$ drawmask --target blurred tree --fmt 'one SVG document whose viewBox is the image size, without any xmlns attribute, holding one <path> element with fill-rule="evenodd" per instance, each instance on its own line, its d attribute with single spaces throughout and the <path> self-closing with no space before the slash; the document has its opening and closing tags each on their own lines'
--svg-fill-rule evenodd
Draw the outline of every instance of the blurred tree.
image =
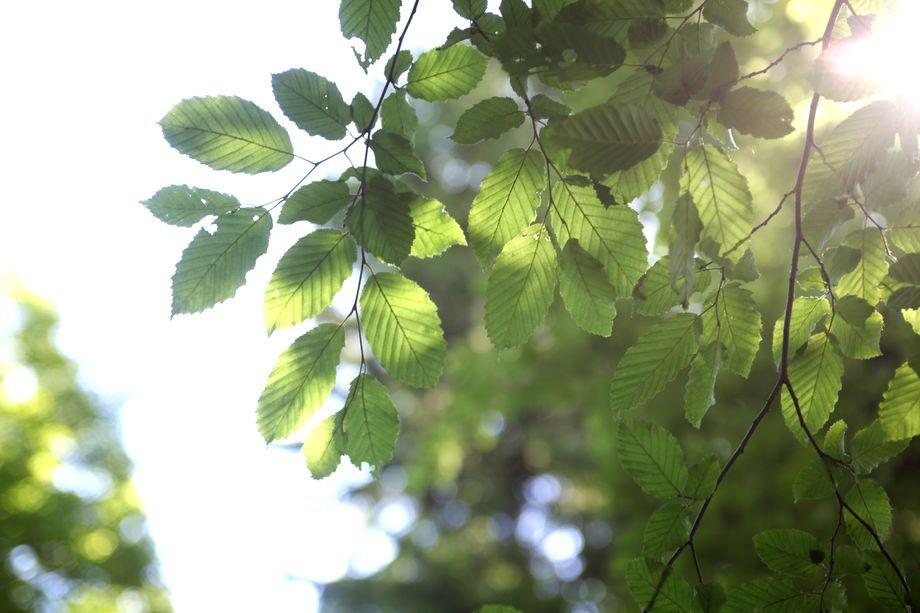
<svg viewBox="0 0 920 613">
<path fill-rule="evenodd" d="M 158 579 L 154 551 L 145 531 L 145 519 L 131 480 L 131 464 L 122 450 L 113 414 L 79 384 L 75 366 L 56 348 L 53 336 L 57 319 L 52 309 L 33 295 L 17 290 L 2 298 L 18 315 L 17 322 L 0 340 L 0 547 L 0 611 L 61 611 L 95 613 L 110 611 L 171 611 L 169 600 Z"/>
</svg>

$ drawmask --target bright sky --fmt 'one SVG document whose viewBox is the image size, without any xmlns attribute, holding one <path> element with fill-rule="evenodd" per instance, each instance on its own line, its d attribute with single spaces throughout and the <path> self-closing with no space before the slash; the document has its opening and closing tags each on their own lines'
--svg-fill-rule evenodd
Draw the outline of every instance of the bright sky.
<svg viewBox="0 0 920 613">
<path fill-rule="evenodd" d="M 92 387 L 121 404 L 126 445 L 137 466 L 136 478 L 169 589 L 178 611 L 227 610 L 305 611 L 315 609 L 318 595 L 311 581 L 332 581 L 347 572 L 371 572 L 393 556 L 392 540 L 378 528 L 367 529 L 363 511 L 336 501 L 341 492 L 364 478 L 354 469 L 322 482 L 310 482 L 299 454 L 266 448 L 255 427 L 254 405 L 276 356 L 303 328 L 266 339 L 262 325 L 261 294 L 275 261 L 305 228 L 275 228 L 272 247 L 236 299 L 201 315 L 169 319 L 170 280 L 175 262 L 195 231 L 161 225 L 137 203 L 165 185 L 183 183 L 232 193 L 248 204 L 259 204 L 283 194 L 304 172 L 296 162 L 280 172 L 252 177 L 212 171 L 169 148 L 156 123 L 182 97 L 236 93 L 281 116 L 271 97 L 270 74 L 294 67 L 308 68 L 335 80 L 348 101 L 360 86 L 368 96 L 375 92 L 339 32 L 336 0 L 238 2 L 230 0 L 164 0 L 148 2 L 60 1 L 7 3 L 0 25 L 0 55 L 3 59 L 4 92 L 0 99 L 0 201 L 5 209 L 0 231 L 0 274 L 14 272 L 24 285 L 54 303 L 62 315 L 60 341 Z M 445 2 L 423 2 L 406 44 L 412 49 L 439 44 L 458 21 Z M 315 158 L 335 149 L 333 144 L 306 136 L 286 121 L 299 154 Z"/>
</svg>

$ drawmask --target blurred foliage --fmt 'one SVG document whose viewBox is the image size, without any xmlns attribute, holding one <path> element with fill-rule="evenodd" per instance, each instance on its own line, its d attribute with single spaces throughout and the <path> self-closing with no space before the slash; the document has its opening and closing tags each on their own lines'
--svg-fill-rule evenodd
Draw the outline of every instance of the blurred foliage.
<svg viewBox="0 0 920 613">
<path fill-rule="evenodd" d="M 454 247 L 439 262 L 409 260 L 402 269 L 429 291 L 437 304 L 450 345 L 444 379 L 438 389 L 399 397 L 401 437 L 393 463 L 379 481 L 354 494 L 378 521 L 394 508 L 411 518 L 410 527 L 394 534 L 400 549 L 395 561 L 374 577 L 344 580 L 324 588 L 324 611 L 470 611 L 487 602 L 510 603 L 525 611 L 635 611 L 624 580 L 626 563 L 642 554 L 644 522 L 659 505 L 627 477 L 616 458 L 616 431 L 608 404 L 610 372 L 652 320 L 629 312 L 629 301 L 621 301 L 611 340 L 589 336 L 576 327 L 557 298 L 547 320 L 525 347 L 495 352 L 482 325 L 484 278 L 471 251 Z M 768 575 L 749 542 L 756 533 L 771 528 L 796 526 L 827 542 L 834 528 L 838 508 L 833 500 L 793 502 L 792 485 L 796 474 L 815 457 L 812 449 L 792 444 L 779 409 L 775 407 L 717 495 L 696 541 L 706 580 L 733 584 Z M 681 376 L 649 404 L 644 414 L 674 432 L 686 451 L 689 465 L 713 453 L 723 463 L 751 422 L 777 375 L 770 351 L 770 332 L 782 306 L 789 260 L 791 217 L 785 216 L 755 236 L 752 246 L 761 277 L 748 285 L 764 315 L 764 339 L 749 378 L 721 376 L 711 416 L 698 431 L 682 419 L 685 376 Z M 507 79 L 493 66 L 476 95 L 448 105 L 417 104 L 420 119 L 415 148 L 430 170 L 431 182 L 412 186 L 442 200 L 452 214 L 462 221 L 483 174 L 516 139 L 527 146 L 529 126 L 520 127 L 500 143 L 485 141 L 473 146 L 459 145 L 447 138 L 461 113 L 482 98 L 511 94 Z M 919 342 L 897 312 L 883 307 L 882 357 L 864 361 L 846 359 L 844 385 L 836 414 L 854 431 L 872 422 L 889 378 Z M 759 33 L 734 41 L 739 57 L 751 60 L 741 72 L 762 68 L 783 49 L 819 35 L 830 3 L 795 0 L 788 2 L 752 1 L 749 13 Z M 890 550 L 905 566 L 915 593 L 920 544 L 920 453 L 915 445 L 874 474 L 896 504 Z M 801 131 L 776 142 L 744 140 L 733 155 L 755 194 L 755 219 L 764 219 L 793 182 L 801 144 Z M 802 129 L 811 93 L 808 81 L 816 54 L 805 50 L 757 81 L 784 93 L 796 111 L 795 127 Z M 619 79 L 618 72 L 564 98 L 575 111 L 607 99 Z M 667 225 L 664 188 L 658 184 L 636 202 L 649 229 Z M 874 608 L 859 577 L 844 578 L 850 610 L 865 611 Z M 839 121 L 853 106 L 829 103 L 822 113 L 821 123 Z M 684 556 L 676 570 L 688 577 L 693 573 L 689 556 Z M 653 253 L 664 254 L 667 237 L 658 235 Z"/>
<path fill-rule="evenodd" d="M 32 295 L 16 289 L 11 296 L 2 296 L 4 312 L 16 313 L 15 323 L 0 340 L 0 551 L 0 611 L 61 611 L 95 613 L 111 611 L 171 611 L 169 600 L 158 579 L 153 548 L 147 536 L 144 516 L 131 480 L 131 464 L 122 449 L 113 414 L 79 384 L 76 367 L 58 350 L 53 339 L 57 320 L 52 308 Z"/>
</svg>

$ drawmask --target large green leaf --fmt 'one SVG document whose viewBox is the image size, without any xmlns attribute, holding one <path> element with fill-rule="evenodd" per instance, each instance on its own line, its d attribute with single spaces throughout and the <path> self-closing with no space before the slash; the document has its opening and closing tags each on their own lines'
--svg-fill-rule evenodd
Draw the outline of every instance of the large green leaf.
<svg viewBox="0 0 920 613">
<path fill-rule="evenodd" d="M 222 215 L 237 210 L 241 206 L 239 202 L 234 196 L 217 192 L 211 190 L 180 185 L 173 185 L 160 189 L 153 197 L 141 202 L 153 215 L 162 221 L 174 225 L 188 227 L 211 215 Z"/>
<path fill-rule="evenodd" d="M 415 232 L 410 255 L 420 258 L 426 258 L 438 255 L 453 245 L 466 245 L 466 239 L 461 227 L 447 212 L 438 200 L 421 197 L 412 200 L 409 204 L 409 212 Z"/>
<path fill-rule="evenodd" d="M 722 362 L 722 351 L 720 343 L 714 342 L 699 351 L 693 359 L 687 384 L 685 396 L 685 417 L 694 427 L 699 428 L 703 418 L 715 401 L 715 385 Z"/>
<path fill-rule="evenodd" d="M 890 533 L 892 522 L 892 512 L 890 502 L 886 493 L 880 485 L 871 479 L 862 478 L 857 481 L 847 493 L 845 497 L 846 502 L 855 510 L 857 514 L 871 526 L 880 539 L 884 541 Z M 878 545 L 873 537 L 863 524 L 856 519 L 847 511 L 845 515 L 845 522 L 848 534 L 855 544 L 862 549 L 877 549 Z"/>
<path fill-rule="evenodd" d="M 636 284 L 648 267 L 645 236 L 635 211 L 625 206 L 604 207 L 592 187 L 572 184 L 561 181 L 553 186 L 553 226 L 562 244 L 571 238 L 578 240 L 580 246 L 603 265 L 618 297 L 629 296 Z"/>
<path fill-rule="evenodd" d="M 485 326 L 490 339 L 496 347 L 502 348 L 524 344 L 546 315 L 553 300 L 556 280 L 556 254 L 545 228 L 533 225 L 522 234 L 509 241 L 496 260 L 493 270 L 489 276 L 485 302 Z"/>
<path fill-rule="evenodd" d="M 325 224 L 337 213 L 348 205 L 352 200 L 346 183 L 339 181 L 320 180 L 298 188 L 284 203 L 279 218 L 279 224 L 290 224 L 304 220 L 316 224 Z"/>
<path fill-rule="evenodd" d="M 562 146 L 571 150 L 567 161 L 573 168 L 586 172 L 601 179 L 615 171 L 628 169 L 655 154 L 662 140 L 662 131 L 657 121 L 638 106 L 608 104 L 593 107 L 560 120 L 553 130 L 553 139 Z"/>
<path fill-rule="evenodd" d="M 871 472 L 879 465 L 899 454 L 906 449 L 910 441 L 906 439 L 894 441 L 889 440 L 882 423 L 876 420 L 853 436 L 850 452 L 851 461 L 856 471 L 863 474 Z"/>
<path fill-rule="evenodd" d="M 270 114 L 249 101 L 233 96 L 199 97 L 187 99 L 174 106 L 160 122 L 164 137 L 178 151 L 214 169 L 253 174 L 281 169 L 293 159 L 292 144 L 287 133 Z"/>
<path fill-rule="evenodd" d="M 455 45 L 445 49 L 434 49 L 421 54 L 410 69 L 406 88 L 410 96 L 432 102 L 443 101 L 460 97 L 472 91 L 484 75 L 487 63 L 487 59 L 473 47 L 462 45 Z"/>
<path fill-rule="evenodd" d="M 845 243 L 861 252 L 861 257 L 855 268 L 841 277 L 836 289 L 836 293 L 841 296 L 853 295 L 861 298 L 871 305 L 878 303 L 881 283 L 888 271 L 889 265 L 886 259 L 884 243 L 877 231 L 866 229 L 848 236 Z"/>
<path fill-rule="evenodd" d="M 385 99 L 380 109 L 381 123 L 384 130 L 410 138 L 418 126 L 418 119 L 416 111 L 408 101 L 405 91 L 401 90 L 392 94 Z"/>
<path fill-rule="evenodd" d="M 341 0 L 339 15 L 341 31 L 345 38 L 357 37 L 365 43 L 365 50 L 362 58 L 355 52 L 360 64 L 365 69 L 385 52 L 396 29 L 396 25 L 399 18 L 401 0 Z"/>
<path fill-rule="evenodd" d="M 790 579 L 764 578 L 751 581 L 728 588 L 726 592 L 727 600 L 720 613 L 792 613 L 802 611 L 817 612 L 819 607 L 819 594 L 811 592 L 804 592 Z"/>
<path fill-rule="evenodd" d="M 432 387 L 437 384 L 442 371 L 446 352 L 446 345 L 436 307 L 424 289 L 409 279 L 397 273 L 376 273 L 369 278 L 361 294 L 360 302 L 363 330 L 375 354 L 391 376 L 413 387 Z"/>
<path fill-rule="evenodd" d="M 270 374 L 265 388 L 259 399 L 257 412 L 259 430 L 267 442 L 288 436 L 303 424 L 327 399 L 334 386 L 336 370 L 345 341 L 344 327 L 340 324 L 321 324 L 300 337 L 281 354 Z"/>
<path fill-rule="evenodd" d="M 370 148 L 374 153 L 377 166 L 380 171 L 391 174 L 414 173 L 423 179 L 427 178 L 424 164 L 415 154 L 411 142 L 402 135 L 384 130 L 379 130 L 373 134 L 370 144 Z"/>
<path fill-rule="evenodd" d="M 317 135 L 334 141 L 345 137 L 347 125 L 351 122 L 351 111 L 334 83 L 315 73 L 302 69 L 290 69 L 290 70 L 272 75 L 272 87 L 275 98 L 285 115 L 300 128 L 312 135 Z"/>
<path fill-rule="evenodd" d="M 790 359 L 808 341 L 817 326 L 831 313 L 830 304 L 826 298 L 808 297 L 799 297 L 794 300 L 790 319 L 789 352 Z M 775 323 L 772 343 L 775 362 L 780 363 L 782 344 L 783 318 L 779 318 Z"/>
<path fill-rule="evenodd" d="M 824 559 L 824 552 L 820 549 L 817 539 L 810 533 L 795 529 L 774 529 L 758 533 L 754 537 L 754 546 L 758 556 L 766 566 L 775 572 L 792 575 L 809 575 L 819 568 L 818 564 Z"/>
<path fill-rule="evenodd" d="M 909 363 L 904 363 L 897 369 L 884 394 L 883 399 L 879 407 L 879 418 L 885 433 L 887 440 L 893 441 L 909 439 L 920 434 L 920 377 Z"/>
<path fill-rule="evenodd" d="M 743 377 L 748 377 L 761 342 L 761 331 L 762 325 L 761 316 L 751 292 L 737 283 L 728 283 L 718 294 L 717 303 L 702 315 L 703 327 L 703 337 L 706 343 L 719 341 L 725 346 L 724 363 L 725 367 Z M 705 307 L 710 306 L 711 300 Z"/>
<path fill-rule="evenodd" d="M 546 175 L 544 160 L 540 153 L 532 150 L 527 152 L 521 149 L 513 149 L 504 153 L 483 180 L 470 208 L 468 223 L 468 231 L 471 245 L 481 263 L 485 266 L 500 252 L 505 244 L 533 221 L 536 209 L 539 205 L 539 191 L 545 187 Z"/>
<path fill-rule="evenodd" d="M 810 338 L 804 351 L 793 358 L 789 365 L 789 379 L 797 397 L 805 424 L 814 435 L 823 426 L 834 409 L 842 385 L 843 361 L 827 334 L 817 333 Z M 805 434 L 801 427 L 792 398 L 784 387 L 781 400 L 783 416 L 789 429 L 802 441 L 806 440 Z"/>
<path fill-rule="evenodd" d="M 318 230 L 297 241 L 284 255 L 279 262 L 266 289 L 264 300 L 264 316 L 267 330 L 269 334 L 278 329 L 295 325 L 317 314 L 328 306 L 345 281 L 352 273 L 357 253 L 354 241 L 350 236 L 335 230 Z"/>
<path fill-rule="evenodd" d="M 684 579 L 675 573 L 670 573 L 666 578 L 656 599 L 653 610 L 657 613 L 699 613 L 700 609 L 699 605 L 695 599 L 693 589 Z M 655 592 L 661 576 L 662 565 L 639 557 L 629 562 L 625 575 L 627 585 L 631 594 L 641 608 L 647 605 Z"/>
<path fill-rule="evenodd" d="M 496 138 L 505 132 L 521 125 L 525 119 L 525 113 L 519 109 L 517 102 L 510 98 L 504 97 L 492 97 L 479 102 L 468 109 L 459 117 L 455 130 L 451 138 L 458 143 L 470 144 L 486 139 Z"/>
<path fill-rule="evenodd" d="M 341 458 L 346 452 L 346 446 L 343 421 L 344 412 L 340 411 L 315 426 L 306 437 L 302 450 L 309 470 L 313 479 L 322 479 L 332 474 L 339 465 Z"/>
<path fill-rule="evenodd" d="M 623 419 L 619 425 L 617 440 L 617 452 L 620 463 L 645 493 L 664 499 L 677 498 L 683 491 L 688 479 L 688 473 L 683 452 L 676 438 L 663 427 L 634 419 Z"/>
<path fill-rule="evenodd" d="M 663 506 L 656 510 L 649 518 L 645 528 L 643 552 L 646 556 L 654 558 L 669 553 L 688 540 L 691 520 L 689 509 L 680 501 L 669 501 Z"/>
<path fill-rule="evenodd" d="M 838 316 L 833 319 L 830 328 L 830 332 L 836 339 L 843 355 L 850 358 L 862 360 L 873 358 L 881 355 L 880 340 L 884 321 L 881 313 L 875 311 L 860 325 L 851 324 L 844 316 Z"/>
<path fill-rule="evenodd" d="M 747 239 L 752 227 L 752 198 L 746 178 L 740 173 L 737 167 L 723 152 L 711 145 L 704 145 L 690 149 L 685 160 L 686 170 L 681 180 L 682 189 L 690 194 L 703 225 L 703 235 L 715 241 L 720 247 L 719 253 L 723 254 Z M 743 254 L 743 249 L 738 248 L 731 255 L 736 259 Z"/>
<path fill-rule="evenodd" d="M 244 282 L 246 274 L 253 268 L 257 260 L 267 249 L 272 224 L 270 215 L 262 208 L 244 208 L 216 218 L 216 231 L 212 233 L 202 228 L 184 251 L 172 279 L 172 314 L 200 312 L 232 297 Z"/>
<path fill-rule="evenodd" d="M 381 260 L 390 264 L 398 265 L 409 255 L 414 238 L 414 230 L 409 212 L 407 194 L 397 194 L 392 184 L 380 175 L 368 179 L 364 197 L 360 195 L 346 217 L 346 224 L 359 244 Z"/>
<path fill-rule="evenodd" d="M 367 374 L 360 374 L 352 381 L 344 409 L 343 425 L 345 433 L 347 454 L 354 465 L 360 467 L 366 462 L 377 470 L 390 461 L 394 452 L 399 429 L 398 415 L 387 390 L 378 380 Z"/>
<path fill-rule="evenodd" d="M 783 137 L 793 131 L 792 123 L 794 116 L 792 108 L 783 96 L 775 92 L 747 87 L 743 87 L 727 92 L 720 102 L 721 106 L 717 119 L 724 125 L 741 133 L 761 138 L 773 139 Z"/>
<path fill-rule="evenodd" d="M 574 239 L 567 242 L 562 252 L 559 270 L 559 289 L 566 308 L 576 323 L 587 332 L 603 336 L 609 336 L 612 330 L 613 320 L 616 314 L 615 301 L 615 290 L 609 283 L 602 265 L 588 253 Z"/>
<path fill-rule="evenodd" d="M 662 391 L 668 382 L 690 363 L 698 348 L 698 317 L 687 312 L 660 320 L 631 347 L 627 351 L 616 366 L 611 387 L 611 404 L 615 414 L 640 407 Z"/>
</svg>

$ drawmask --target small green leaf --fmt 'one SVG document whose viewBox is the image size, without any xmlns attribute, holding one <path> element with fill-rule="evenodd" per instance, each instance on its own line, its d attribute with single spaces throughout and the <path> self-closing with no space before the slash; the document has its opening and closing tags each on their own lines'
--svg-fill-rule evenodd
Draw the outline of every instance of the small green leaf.
<svg viewBox="0 0 920 613">
<path fill-rule="evenodd" d="M 290 435 L 321 407 L 333 389 L 336 370 L 345 340 L 344 328 L 338 324 L 321 324 L 300 337 L 281 354 L 272 370 L 258 403 L 258 428 L 267 443 Z"/>
<path fill-rule="evenodd" d="M 862 474 L 867 474 L 883 463 L 899 454 L 906 449 L 910 441 L 906 439 L 895 441 L 889 440 L 881 421 L 873 421 L 870 425 L 855 434 L 851 444 L 851 461 L 856 471 Z"/>
<path fill-rule="evenodd" d="M 668 268 L 670 285 L 675 292 L 679 292 L 678 298 L 682 304 L 686 306 L 694 290 L 697 266 L 695 256 L 696 247 L 700 237 L 702 225 L 692 200 L 686 195 L 677 200 L 674 213 L 672 230 L 669 237 L 669 259 Z"/>
<path fill-rule="evenodd" d="M 689 539 L 690 521 L 690 511 L 679 501 L 670 501 L 658 509 L 650 516 L 645 528 L 643 554 L 652 559 L 671 552 Z"/>
<path fill-rule="evenodd" d="M 887 495 L 882 487 L 871 479 L 864 478 L 857 481 L 847 493 L 845 497 L 846 502 L 855 510 L 857 514 L 871 526 L 880 539 L 885 540 L 890 533 L 892 522 L 892 515 L 891 506 Z M 861 549 L 877 549 L 878 545 L 868 530 L 856 519 L 849 512 L 845 512 L 845 522 L 848 534 L 855 544 Z"/>
<path fill-rule="evenodd" d="M 870 598 L 882 605 L 888 610 L 904 611 L 910 609 L 908 598 L 903 586 L 897 574 L 883 554 L 873 551 L 864 552 L 870 568 L 863 575 L 863 581 Z"/>
<path fill-rule="evenodd" d="M 790 359 L 808 341 L 815 329 L 831 312 L 830 305 L 827 299 L 812 297 L 799 297 L 794 300 L 790 319 L 789 352 Z M 782 346 L 783 317 L 775 322 L 772 342 L 774 359 L 777 365 L 780 363 Z"/>
<path fill-rule="evenodd" d="M 884 244 L 878 233 L 866 228 L 851 235 L 846 240 L 848 245 L 857 249 L 862 253 L 861 257 L 855 268 L 841 277 L 836 289 L 837 295 L 842 296 L 852 295 L 863 299 L 871 306 L 878 302 L 881 283 L 888 271 L 889 265 L 886 259 Z"/>
<path fill-rule="evenodd" d="M 442 50 L 436 49 L 422 53 L 410 69 L 406 87 L 409 95 L 431 102 L 437 102 L 461 97 L 474 89 L 484 75 L 488 60 L 474 48 L 463 45 L 456 45 Z"/>
<path fill-rule="evenodd" d="M 484 100 L 474 105 L 465 111 L 458 120 L 456 128 L 451 138 L 458 143 L 470 144 L 486 139 L 496 138 L 505 132 L 519 126 L 524 122 L 525 114 L 518 108 L 518 104 L 512 99 L 505 97 L 492 97 Z"/>
<path fill-rule="evenodd" d="M 351 121 L 351 109 L 344 101 L 336 85 L 327 79 L 315 73 L 302 69 L 290 69 L 290 70 L 272 75 L 272 87 L 275 98 L 285 115 L 300 128 L 312 135 L 316 135 L 332 140 L 338 140 L 345 136 L 347 126 Z"/>
<path fill-rule="evenodd" d="M 817 568 L 816 563 L 812 561 L 812 552 L 820 549 L 817 539 L 809 533 L 795 529 L 775 529 L 758 533 L 754 538 L 754 546 L 758 556 L 767 567 L 778 573 L 803 576 L 812 574 Z"/>
<path fill-rule="evenodd" d="M 343 425 L 346 439 L 346 452 L 353 464 L 359 467 L 365 462 L 378 470 L 390 461 L 394 452 L 399 429 L 398 415 L 387 390 L 378 380 L 367 374 L 360 374 L 352 381 L 344 409 Z"/>
<path fill-rule="evenodd" d="M 830 497 L 834 494 L 834 487 L 828 476 L 823 460 L 816 459 L 805 465 L 797 474 L 793 483 L 794 500 L 798 502 L 806 500 L 818 500 Z"/>
<path fill-rule="evenodd" d="M 424 165 L 420 159 L 414 153 L 412 145 L 404 136 L 384 130 L 378 130 L 373 136 L 369 146 L 374 153 L 378 169 L 383 172 L 391 174 L 414 173 L 423 179 L 427 178 Z"/>
<path fill-rule="evenodd" d="M 914 308 L 910 309 L 901 309 L 901 313 L 904 320 L 911 328 L 915 334 L 920 335 L 920 308 Z"/>
<path fill-rule="evenodd" d="M 694 588 L 703 613 L 718 613 L 726 601 L 726 597 L 724 589 L 719 583 L 712 582 L 710 583 L 699 583 Z"/>
<path fill-rule="evenodd" d="M 814 433 L 824 426 L 835 407 L 842 384 L 843 361 L 827 334 L 819 333 L 811 337 L 804 351 L 793 358 L 789 365 L 789 379 L 798 399 L 803 419 L 810 431 Z M 781 400 L 782 412 L 787 425 L 800 441 L 805 442 L 806 438 L 799 421 L 794 403 L 787 389 L 783 388 Z"/>
<path fill-rule="evenodd" d="M 719 341 L 725 348 L 723 363 L 727 369 L 743 377 L 748 376 L 760 345 L 762 324 L 761 316 L 751 292 L 737 283 L 732 282 L 724 286 L 718 295 L 717 303 L 702 315 L 704 342 L 709 343 Z M 704 308 L 708 308 L 713 300 L 709 300 Z"/>
<path fill-rule="evenodd" d="M 472 20 L 476 20 L 485 13 L 486 7 L 486 0 L 451 0 L 455 11 L 462 17 Z"/>
<path fill-rule="evenodd" d="M 703 418 L 711 406 L 715 405 L 715 385 L 721 365 L 721 344 L 714 341 L 699 351 L 692 361 L 685 396 L 685 416 L 689 423 L 698 429 Z"/>
<path fill-rule="evenodd" d="M 892 441 L 905 440 L 920 435 L 920 377 L 909 363 L 904 363 L 897 369 L 886 390 L 879 408 L 879 418 L 887 440 Z"/>
<path fill-rule="evenodd" d="M 844 356 L 855 359 L 864 360 L 876 357 L 881 355 L 880 340 L 884 321 L 881 313 L 873 311 L 871 316 L 861 325 L 853 325 L 843 317 L 835 317 L 832 321 L 829 332 L 837 339 L 840 349 Z"/>
<path fill-rule="evenodd" d="M 332 474 L 338 466 L 341 460 L 341 456 L 346 453 L 346 446 L 343 422 L 344 413 L 340 411 L 316 425 L 310 432 L 304 442 L 303 451 L 309 471 L 314 479 L 322 479 Z"/>
<path fill-rule="evenodd" d="M 220 96 L 216 97 L 200 97 L 187 99 L 174 106 L 160 122 L 165 139 L 178 151 L 214 169 L 252 174 L 281 169 L 293 160 L 293 148 L 288 134 L 271 115 L 251 102 L 235 96 Z"/>
<path fill-rule="evenodd" d="M 838 420 L 829 427 L 825 435 L 822 447 L 825 453 L 829 454 L 831 457 L 842 460 L 846 458 L 845 436 L 847 431 L 847 423 L 843 420 Z"/>
<path fill-rule="evenodd" d="M 779 612 L 810 611 L 818 611 L 819 605 L 819 594 L 811 592 L 803 592 L 791 579 L 763 578 L 730 587 L 726 592 L 727 600 L 725 606 L 721 609 L 721 613 Z"/>
<path fill-rule="evenodd" d="M 436 385 L 442 373 L 446 351 L 446 344 L 436 306 L 425 291 L 419 285 L 398 273 L 377 273 L 371 275 L 362 291 L 360 302 L 363 330 L 375 354 L 391 376 L 413 387 L 432 387 Z"/>
<path fill-rule="evenodd" d="M 718 460 L 715 455 L 710 455 L 705 457 L 689 468 L 689 475 L 686 486 L 686 495 L 694 499 L 699 500 L 705 499 L 714 493 L 717 483 L 721 467 Z"/>
<path fill-rule="evenodd" d="M 920 253 L 909 253 L 900 257 L 890 268 L 890 276 L 895 280 L 904 283 L 916 285 L 920 285 Z"/>
<path fill-rule="evenodd" d="M 315 224 L 325 224 L 337 213 L 348 205 L 354 199 L 349 193 L 347 185 L 341 181 L 320 180 L 298 188 L 284 203 L 279 218 L 279 224 L 292 224 L 298 221 L 308 221 Z"/>
<path fill-rule="evenodd" d="M 571 112 L 570 108 L 564 104 L 555 100 L 544 94 L 536 94 L 531 100 L 531 109 L 537 119 L 543 119 L 560 118 L 568 116 Z"/>
<path fill-rule="evenodd" d="M 413 58 L 412 54 L 409 50 L 403 49 L 390 58 L 387 62 L 384 69 L 384 77 L 391 80 L 394 83 L 399 80 L 400 76 L 410 68 Z"/>
<path fill-rule="evenodd" d="M 656 262 L 641 278 L 634 292 L 636 298 L 635 311 L 640 314 L 648 316 L 663 314 L 682 302 L 679 294 L 685 293 L 686 278 L 682 277 L 678 279 L 678 291 L 673 290 L 669 277 L 670 256 L 666 256 Z M 701 282 L 698 291 L 705 291 L 712 276 L 707 271 L 696 275 L 696 262 L 691 266 L 687 267 L 690 271 L 690 286 L 696 288 L 698 278 Z"/>
<path fill-rule="evenodd" d="M 695 600 L 693 590 L 686 580 L 674 573 L 669 573 L 662 585 L 655 602 L 654 611 L 670 613 L 698 613 L 700 607 Z M 661 564 L 647 560 L 642 557 L 629 562 L 625 575 L 627 585 L 631 594 L 642 610 L 650 601 L 657 588 L 663 568 Z"/>
<path fill-rule="evenodd" d="M 409 202 L 409 211 L 415 233 L 410 255 L 419 258 L 426 258 L 438 255 L 453 245 L 466 245 L 466 239 L 461 227 L 447 212 L 438 200 L 418 197 Z"/>
<path fill-rule="evenodd" d="M 709 0 L 703 10 L 703 15 L 707 21 L 724 29 L 735 36 L 748 36 L 757 31 L 750 23 L 747 18 L 748 4 L 746 0 Z"/>
<path fill-rule="evenodd" d="M 243 208 L 216 218 L 216 230 L 212 233 L 202 228 L 184 251 L 172 279 L 172 314 L 200 312 L 232 297 L 245 281 L 246 274 L 254 267 L 257 259 L 267 250 L 272 223 L 270 215 L 262 208 Z"/>
<path fill-rule="evenodd" d="M 354 95 L 350 105 L 351 117 L 357 129 L 362 133 L 372 128 L 372 123 L 375 119 L 375 109 L 373 105 L 363 93 L 359 92 Z"/>
<path fill-rule="evenodd" d="M 602 265 L 581 247 L 576 240 L 569 240 L 564 247 L 560 260 L 559 277 L 559 289 L 567 310 L 578 325 L 587 332 L 607 337 L 611 334 L 613 320 L 616 314 L 615 301 L 615 290 L 609 283 Z"/>
<path fill-rule="evenodd" d="M 264 316 L 267 330 L 269 334 L 278 329 L 295 325 L 317 314 L 329 305 L 346 280 L 351 276 L 357 255 L 355 243 L 351 237 L 336 230 L 318 230 L 298 240 L 284 255 L 279 262 L 266 289 L 264 300 Z"/>
<path fill-rule="evenodd" d="M 354 52 L 360 64 L 366 71 L 368 66 L 381 57 L 386 50 L 395 31 L 399 16 L 401 0 L 342 0 L 340 5 L 339 18 L 342 33 L 346 39 L 357 37 L 365 43 L 365 51 L 363 57 Z"/>
<path fill-rule="evenodd" d="M 405 91 L 398 91 L 387 97 L 382 104 L 380 113 L 383 130 L 410 138 L 418 126 L 418 119 L 416 111 L 408 101 Z"/>
<path fill-rule="evenodd" d="M 520 345 L 526 342 L 546 315 L 553 301 L 556 279 L 556 254 L 545 228 L 532 226 L 521 235 L 508 242 L 496 260 L 494 268 L 489 276 L 485 302 L 485 325 L 489 337 L 496 347 L 502 348 Z"/>
<path fill-rule="evenodd" d="M 630 419 L 623 419 L 619 425 L 617 440 L 617 452 L 620 463 L 645 493 L 664 499 L 676 498 L 683 492 L 688 480 L 688 472 L 685 462 L 684 453 L 675 437 L 663 427 L 641 421 Z"/>
<path fill-rule="evenodd" d="M 162 221 L 174 225 L 188 227 L 211 215 L 221 215 L 232 212 L 240 208 L 240 203 L 234 196 L 200 188 L 191 187 L 184 185 L 175 185 L 161 188 L 153 197 L 141 202 L 153 215 Z"/>
<path fill-rule="evenodd" d="M 392 184 L 383 177 L 376 176 L 368 180 L 364 197 L 359 196 L 355 204 L 346 217 L 346 224 L 359 244 L 383 261 L 397 266 L 409 255 L 414 238 L 414 231 L 405 195 L 396 193 Z"/>
<path fill-rule="evenodd" d="M 526 152 L 521 149 L 511 149 L 502 155 L 483 180 L 471 205 L 468 222 L 468 232 L 471 245 L 481 264 L 485 266 L 501 251 L 503 246 L 532 222 L 540 200 L 538 194 L 545 186 L 546 172 L 543 156 L 533 150 Z"/>
<path fill-rule="evenodd" d="M 659 321 L 632 346 L 627 351 L 616 366 L 611 387 L 611 403 L 614 414 L 638 408 L 656 396 L 680 371 L 688 366 L 698 348 L 698 316 L 682 313 Z"/>
<path fill-rule="evenodd" d="M 731 43 L 727 41 L 722 43 L 717 47 L 709 64 L 707 80 L 703 90 L 711 100 L 718 100 L 722 98 L 730 87 L 739 79 L 739 65 Z"/>
<path fill-rule="evenodd" d="M 792 123 L 794 116 L 793 110 L 785 98 L 776 92 L 745 87 L 741 87 L 725 94 L 721 101 L 721 107 L 717 119 L 727 127 L 732 128 L 743 134 L 769 139 L 781 138 L 793 131 Z"/>
</svg>

